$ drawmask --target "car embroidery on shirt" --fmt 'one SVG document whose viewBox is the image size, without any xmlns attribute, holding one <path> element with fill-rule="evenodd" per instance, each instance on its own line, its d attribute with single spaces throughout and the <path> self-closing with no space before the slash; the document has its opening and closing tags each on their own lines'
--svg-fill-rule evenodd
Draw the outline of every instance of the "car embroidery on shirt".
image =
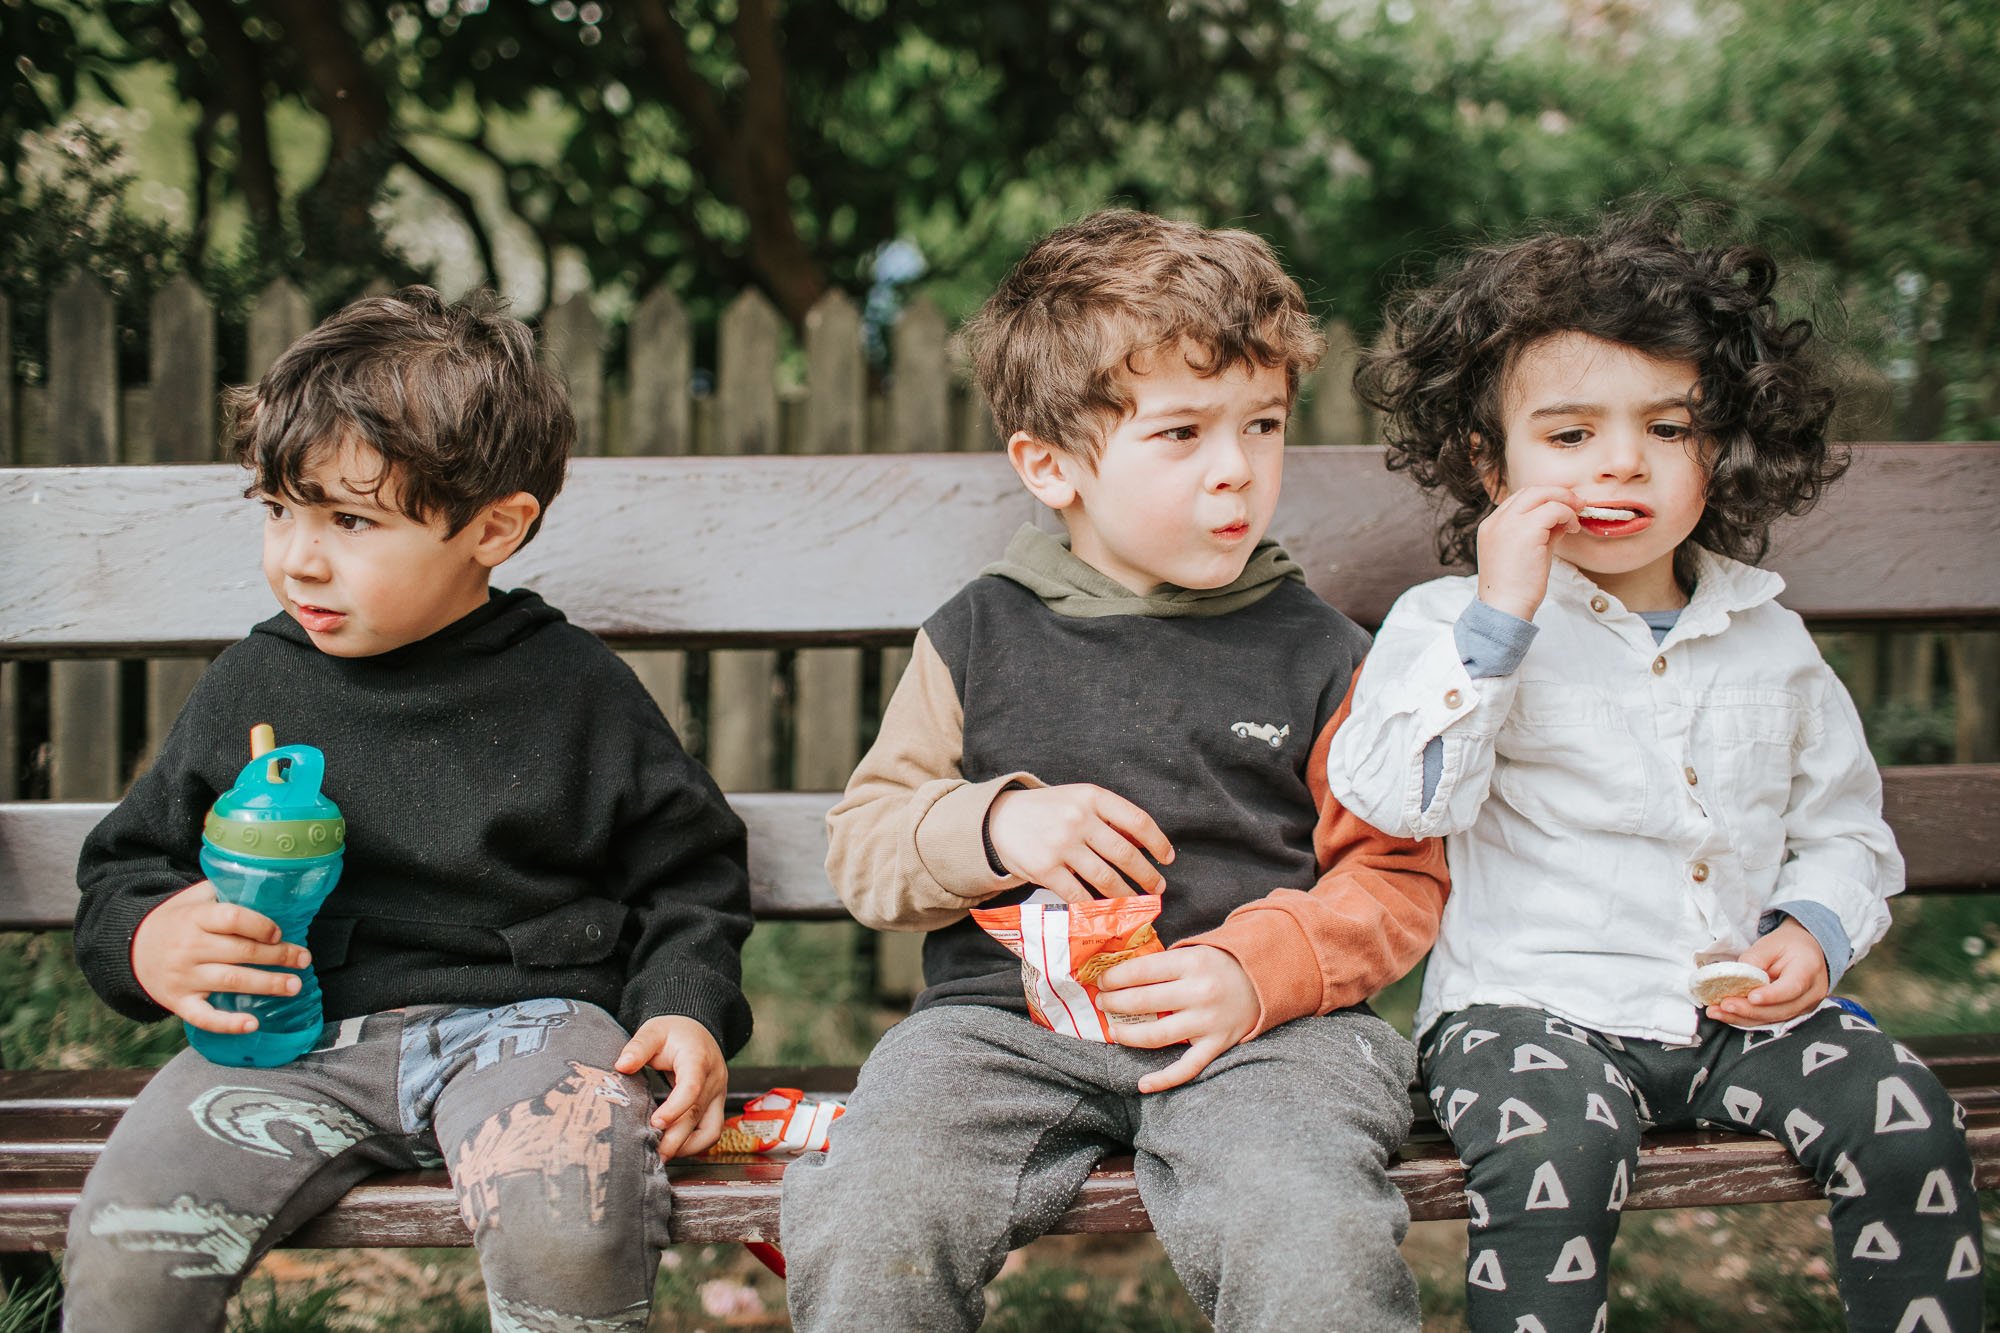
<svg viewBox="0 0 2000 1333">
<path fill-rule="evenodd" d="M 1243 722 L 1237 722 L 1231 725 L 1232 732 L 1239 737 L 1265 741 L 1273 750 L 1281 747 L 1290 734 L 1290 728 L 1288 724 L 1281 727 L 1270 724 Z"/>
</svg>

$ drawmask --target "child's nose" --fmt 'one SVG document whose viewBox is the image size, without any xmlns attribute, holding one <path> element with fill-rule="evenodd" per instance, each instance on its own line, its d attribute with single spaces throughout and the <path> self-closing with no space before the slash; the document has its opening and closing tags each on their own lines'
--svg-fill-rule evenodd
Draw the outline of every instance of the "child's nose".
<svg viewBox="0 0 2000 1333">
<path fill-rule="evenodd" d="M 1607 477 L 1624 478 L 1642 474 L 1645 470 L 1645 453 L 1642 440 L 1635 432 L 1616 430 L 1606 432 L 1601 438 L 1603 442 L 1598 461 L 1601 474 Z"/>
<path fill-rule="evenodd" d="M 1247 451 L 1232 438 L 1216 442 L 1209 469 L 1210 489 L 1225 490 L 1240 489 L 1252 480 L 1252 469 Z"/>
<path fill-rule="evenodd" d="M 296 533 L 286 545 L 283 558 L 283 572 L 287 577 L 300 580 L 316 580 L 324 577 L 326 566 L 324 555 L 317 537 L 302 531 Z"/>
</svg>

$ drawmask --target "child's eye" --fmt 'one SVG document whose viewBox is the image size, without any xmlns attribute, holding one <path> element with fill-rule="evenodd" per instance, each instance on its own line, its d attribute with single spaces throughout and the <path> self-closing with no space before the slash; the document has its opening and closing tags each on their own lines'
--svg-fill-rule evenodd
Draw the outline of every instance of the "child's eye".
<svg viewBox="0 0 2000 1333">
<path fill-rule="evenodd" d="M 365 517 L 345 512 L 336 512 L 332 519 L 335 526 L 343 531 L 360 532 L 376 526 L 374 521 Z"/>
<path fill-rule="evenodd" d="M 1262 418 L 1251 422 L 1247 428 L 1250 434 L 1263 435 L 1281 434 L 1285 427 L 1285 420 L 1277 418 Z"/>
<path fill-rule="evenodd" d="M 1651 427 L 1652 432 L 1662 440 L 1679 442 L 1687 439 L 1692 433 L 1692 428 L 1689 424 L 1674 422 L 1655 422 Z"/>
<path fill-rule="evenodd" d="M 1550 442 L 1564 448 L 1572 448 L 1580 446 L 1586 442 L 1589 437 L 1589 431 L 1581 427 L 1574 427 L 1553 433 L 1548 437 Z"/>
<path fill-rule="evenodd" d="M 1198 427 L 1189 425 L 1165 428 L 1157 433 L 1157 437 L 1176 443 L 1193 441 L 1198 435 Z"/>
<path fill-rule="evenodd" d="M 267 499 L 260 502 L 266 510 L 268 519 L 272 521 L 283 520 L 287 515 L 286 508 L 282 503 Z"/>
</svg>

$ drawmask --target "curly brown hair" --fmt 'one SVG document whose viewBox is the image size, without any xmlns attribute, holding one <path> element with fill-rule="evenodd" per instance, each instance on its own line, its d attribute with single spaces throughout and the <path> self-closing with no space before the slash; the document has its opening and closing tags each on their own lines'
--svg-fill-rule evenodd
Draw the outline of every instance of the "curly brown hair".
<svg viewBox="0 0 2000 1333">
<path fill-rule="evenodd" d="M 1300 378 L 1317 364 L 1324 343 L 1297 284 L 1283 269 L 1266 241 L 1248 231 L 1210 228 L 1129 210 L 1103 210 L 1054 230 L 1031 247 L 960 334 L 1003 440 L 1024 431 L 1070 454 L 1095 461 L 1107 426 L 1132 411 L 1133 399 L 1123 379 L 1139 356 L 1160 348 L 1186 346 L 1192 368 L 1204 377 L 1251 365 L 1285 369 L 1289 396 L 1295 399 Z"/>
<path fill-rule="evenodd" d="M 1438 536 L 1439 558 L 1447 564 L 1473 564 L 1477 526 L 1494 506 L 1483 483 L 1486 468 L 1501 466 L 1503 391 L 1509 374 L 1526 349 L 1553 335 L 1576 332 L 1626 346 L 1654 358 L 1692 362 L 1698 370 L 1691 418 L 1710 460 L 1705 509 L 1689 540 L 1716 553 L 1752 562 L 1762 559 L 1776 518 L 1806 512 L 1849 461 L 1825 437 L 1835 400 L 1809 319 L 1783 317 L 1774 295 L 1778 268 L 1767 251 L 1746 243 L 1701 244 L 1684 236 L 1688 210 L 1657 200 L 1607 214 L 1587 233 L 1544 231 L 1511 242 L 1472 250 L 1430 283 L 1407 288 L 1390 301 L 1384 343 L 1364 355 L 1355 377 L 1356 393 L 1385 416 L 1387 463 L 1455 504 Z M 1686 584 L 1689 570 L 1684 551 L 1675 563 Z"/>
</svg>

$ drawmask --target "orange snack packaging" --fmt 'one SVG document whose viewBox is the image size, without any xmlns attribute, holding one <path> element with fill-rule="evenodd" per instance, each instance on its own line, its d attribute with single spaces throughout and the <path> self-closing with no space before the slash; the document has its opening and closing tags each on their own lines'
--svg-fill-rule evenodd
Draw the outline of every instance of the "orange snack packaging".
<svg viewBox="0 0 2000 1333">
<path fill-rule="evenodd" d="M 748 1101 L 741 1113 L 726 1118 L 718 1142 L 708 1150 L 710 1155 L 733 1155 L 820 1151 L 827 1147 L 827 1135 L 834 1121 L 845 1112 L 843 1100 L 819 1094 L 809 1096 L 797 1088 L 775 1088 Z"/>
<path fill-rule="evenodd" d="M 1153 1021 L 1157 1014 L 1111 1015 L 1097 1007 L 1098 981 L 1112 966 L 1134 957 L 1162 952 L 1164 948 L 1153 926 L 1162 903 L 1158 895 L 1144 894 L 1072 904 L 1043 891 L 1017 906 L 972 910 L 971 915 L 984 931 L 1021 959 L 1023 984 L 1031 1018 L 1041 1026 L 1086 1040 L 1110 1044 L 1110 1024 Z"/>
</svg>

